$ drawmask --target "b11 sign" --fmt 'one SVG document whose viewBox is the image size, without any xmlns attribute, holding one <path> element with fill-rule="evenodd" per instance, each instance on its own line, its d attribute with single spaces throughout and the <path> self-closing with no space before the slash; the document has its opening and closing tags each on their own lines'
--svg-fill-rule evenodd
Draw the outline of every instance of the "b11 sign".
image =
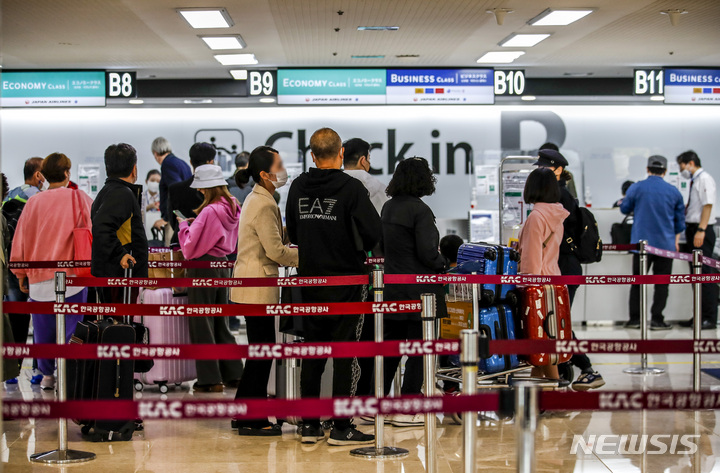
<svg viewBox="0 0 720 473">
<path fill-rule="evenodd" d="M 664 74 L 665 89 L 664 93 L 665 99 L 665 103 L 672 104 L 720 104 L 720 69 L 665 69 Z"/>
<path fill-rule="evenodd" d="M 493 70 L 489 69 L 388 69 L 387 74 L 387 104 L 494 104 Z"/>
<path fill-rule="evenodd" d="M 55 71 L 15 72 L 9 71 L 2 74 L 0 93 L 0 104 L 4 107 L 60 107 L 105 106 L 105 94 L 106 90 L 105 79 L 105 71 Z"/>
</svg>

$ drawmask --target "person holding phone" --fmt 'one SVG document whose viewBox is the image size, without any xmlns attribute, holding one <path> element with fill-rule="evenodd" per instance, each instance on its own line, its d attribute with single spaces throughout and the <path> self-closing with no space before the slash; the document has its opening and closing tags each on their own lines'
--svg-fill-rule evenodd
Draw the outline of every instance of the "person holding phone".
<svg viewBox="0 0 720 473">
<path fill-rule="evenodd" d="M 191 188 L 196 189 L 203 195 L 203 202 L 194 212 L 197 218 L 185 218 L 179 210 L 175 213 L 178 224 L 178 238 L 184 257 L 188 260 L 213 261 L 227 261 L 227 255 L 232 253 L 237 245 L 240 205 L 228 191 L 226 182 L 219 166 L 208 164 L 197 167 Z M 195 360 L 198 378 L 193 390 L 200 392 L 222 392 L 225 386 L 236 387 L 243 371 L 242 360 Z M 229 328 L 228 317 L 189 317 L 191 342 L 195 344 L 235 344 L 236 341 Z M 189 304 L 205 305 L 228 304 L 228 288 L 218 287 L 204 288 L 190 287 L 188 291 Z M 189 268 L 186 275 L 191 278 L 227 278 L 231 276 L 228 268 Z"/>
</svg>

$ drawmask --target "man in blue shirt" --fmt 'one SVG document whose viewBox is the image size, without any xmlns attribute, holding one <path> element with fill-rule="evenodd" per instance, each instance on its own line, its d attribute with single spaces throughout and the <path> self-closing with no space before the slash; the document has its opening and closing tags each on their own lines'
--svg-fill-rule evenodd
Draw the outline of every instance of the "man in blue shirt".
<svg viewBox="0 0 720 473">
<path fill-rule="evenodd" d="M 667 170 L 667 158 L 656 155 L 648 158 L 648 177 L 644 180 L 631 185 L 620 207 L 622 214 L 634 213 L 634 222 L 631 235 L 631 243 L 637 243 L 641 240 L 646 240 L 650 246 L 671 251 L 679 251 L 679 236 L 685 229 L 685 208 L 682 196 L 677 188 L 664 181 L 663 177 Z M 650 330 L 668 330 L 672 326 L 664 321 L 663 311 L 666 305 L 668 293 L 668 285 L 655 285 L 651 310 L 652 318 Z M 632 284 L 629 303 L 630 319 L 625 325 L 626 328 L 640 328 L 639 297 L 640 287 Z M 672 274 L 672 259 L 664 258 L 648 254 L 648 266 L 653 268 L 653 274 Z M 633 274 L 639 274 L 639 254 L 633 256 Z"/>
<path fill-rule="evenodd" d="M 169 214 L 168 199 L 168 189 L 172 184 L 186 180 L 192 177 L 192 170 L 188 164 L 172 154 L 171 146 L 168 140 L 162 137 L 158 137 L 152 142 L 151 149 L 154 158 L 161 167 L 161 178 L 159 186 L 161 219 L 155 222 L 154 226 L 159 229 L 165 227 L 174 217 Z"/>
</svg>

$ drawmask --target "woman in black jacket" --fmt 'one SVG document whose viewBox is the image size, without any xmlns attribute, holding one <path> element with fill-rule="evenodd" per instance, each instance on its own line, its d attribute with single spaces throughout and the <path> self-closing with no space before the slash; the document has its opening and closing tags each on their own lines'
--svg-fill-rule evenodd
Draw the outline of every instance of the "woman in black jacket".
<svg viewBox="0 0 720 473">
<path fill-rule="evenodd" d="M 439 251 L 439 235 L 433 212 L 420 198 L 434 194 L 436 180 L 425 158 L 413 157 L 402 161 L 398 164 L 386 192 L 391 198 L 382 209 L 382 219 L 386 274 L 436 274 L 444 272 L 450 263 Z M 422 325 L 420 313 L 405 314 L 386 314 L 384 318 L 385 340 L 422 340 Z M 415 285 L 388 285 L 385 289 L 386 300 L 420 300 L 422 293 L 436 293 L 437 317 L 446 317 L 444 286 L 435 284 Z M 406 363 L 402 391 L 402 395 L 421 394 L 423 379 L 422 357 L 409 357 Z M 400 361 L 399 357 L 391 358 L 387 357 L 384 366 L 384 387 L 387 395 Z M 419 415 L 395 415 L 391 423 L 398 427 L 424 424 L 424 416 Z"/>
</svg>

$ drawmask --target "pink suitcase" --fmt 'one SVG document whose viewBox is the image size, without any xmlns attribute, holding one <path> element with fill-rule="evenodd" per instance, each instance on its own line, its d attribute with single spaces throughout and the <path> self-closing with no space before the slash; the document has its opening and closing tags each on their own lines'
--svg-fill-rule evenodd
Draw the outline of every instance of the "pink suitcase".
<svg viewBox="0 0 720 473">
<path fill-rule="evenodd" d="M 153 368 L 146 373 L 140 374 L 141 380 L 136 380 L 135 387 L 136 391 L 142 391 L 144 385 L 158 385 L 161 393 L 166 393 L 170 384 L 179 385 L 184 382 L 197 379 L 195 360 L 155 360 Z M 149 332 L 149 343 L 175 345 L 191 343 L 190 338 L 188 321 L 186 317 L 171 316 L 167 317 L 157 316 L 144 316 L 143 321 Z M 179 305 L 188 303 L 187 296 L 177 297 L 173 295 L 172 288 L 161 288 L 153 290 L 145 289 L 141 290 L 138 300 L 138 304 L 170 304 Z"/>
</svg>

